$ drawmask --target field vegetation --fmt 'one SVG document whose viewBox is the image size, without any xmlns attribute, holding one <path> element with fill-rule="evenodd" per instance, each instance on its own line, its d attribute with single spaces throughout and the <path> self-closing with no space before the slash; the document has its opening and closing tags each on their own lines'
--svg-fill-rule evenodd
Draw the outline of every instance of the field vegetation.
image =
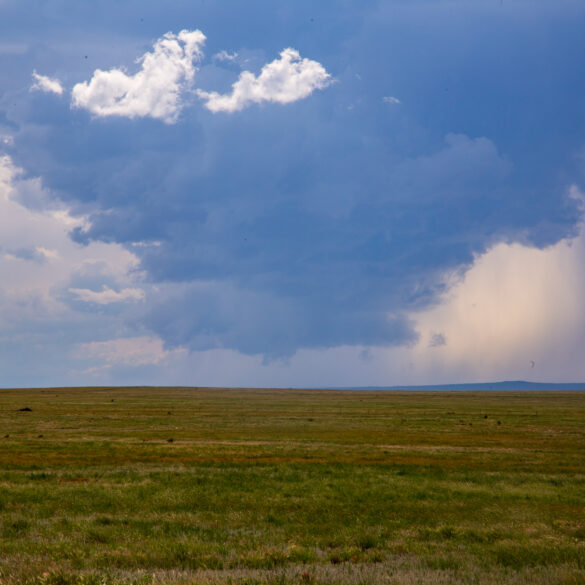
<svg viewBox="0 0 585 585">
<path fill-rule="evenodd" d="M 61 585 L 228 583 L 235 585 L 290 584 L 497 584 L 576 585 L 585 583 L 585 392 L 562 392 L 396 392 L 154 388 L 0 390 L 0 584 Z"/>
</svg>

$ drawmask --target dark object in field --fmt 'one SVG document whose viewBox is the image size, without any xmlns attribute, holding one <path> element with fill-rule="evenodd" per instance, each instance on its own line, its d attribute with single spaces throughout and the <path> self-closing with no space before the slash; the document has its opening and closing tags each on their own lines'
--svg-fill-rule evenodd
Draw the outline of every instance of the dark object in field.
<svg viewBox="0 0 585 585">
<path fill-rule="evenodd" d="M 111 401 L 112 402 L 116 401 L 112 398 Z"/>
<path fill-rule="evenodd" d="M 170 415 L 171 415 L 171 411 L 168 411 L 167 414 Z"/>
<path fill-rule="evenodd" d="M 485 416 L 484 414 L 484 419 L 487 419 L 488 417 L 487 413 Z"/>
<path fill-rule="evenodd" d="M 4 435 L 4 438 L 9 438 L 10 436 L 11 435 L 8 434 Z"/>
<path fill-rule="evenodd" d="M 32 412 L 32 409 L 28 407 L 24 407 L 17 410 L 20 412 Z"/>
<path fill-rule="evenodd" d="M 43 438 L 43 434 L 40 434 L 40 436 L 39 434 L 37 438 Z"/>
<path fill-rule="evenodd" d="M 172 438 L 170 438 L 168 439 L 167 440 L 168 443 L 173 443 L 174 441 L 174 439 Z"/>
<path fill-rule="evenodd" d="M 497 423 L 497 425 L 501 425 L 501 421 L 498 420 Z"/>
</svg>

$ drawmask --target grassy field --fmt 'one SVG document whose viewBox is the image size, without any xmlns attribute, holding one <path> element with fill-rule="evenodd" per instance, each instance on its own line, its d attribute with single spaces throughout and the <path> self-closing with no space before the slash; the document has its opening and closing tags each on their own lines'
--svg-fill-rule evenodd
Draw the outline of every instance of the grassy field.
<svg viewBox="0 0 585 585">
<path fill-rule="evenodd" d="M 137 583 L 326 584 L 585 584 L 585 393 L 464 393 L 309 391 L 152 388 L 114 389 L 0 390 L 0 583 L 49 585 Z"/>
</svg>

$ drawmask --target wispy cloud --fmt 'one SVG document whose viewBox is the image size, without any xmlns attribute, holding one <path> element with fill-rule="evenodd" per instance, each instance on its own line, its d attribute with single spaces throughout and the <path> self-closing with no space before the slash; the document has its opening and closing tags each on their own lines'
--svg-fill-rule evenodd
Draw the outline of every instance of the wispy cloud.
<svg viewBox="0 0 585 585">
<path fill-rule="evenodd" d="M 32 74 L 34 81 L 30 88 L 31 91 L 40 91 L 46 93 L 53 93 L 59 95 L 63 95 L 64 89 L 61 83 L 58 79 L 38 74 L 35 70 Z"/>
<path fill-rule="evenodd" d="M 199 30 L 183 30 L 177 34 L 167 33 L 155 42 L 153 51 L 143 55 L 138 61 L 142 69 L 133 75 L 129 75 L 121 69 L 112 69 L 108 71 L 96 70 L 90 80 L 75 85 L 72 92 L 72 107 L 83 108 L 98 116 L 151 117 L 169 123 L 175 123 L 183 105 L 181 94 L 192 85 L 196 71 L 194 63 L 202 58 L 202 47 L 206 39 L 205 35 Z"/>
<path fill-rule="evenodd" d="M 118 292 L 105 285 L 104 285 L 101 291 L 94 291 L 90 289 L 69 288 L 70 292 L 77 296 L 78 300 L 103 305 L 120 302 L 135 301 L 144 300 L 145 294 L 143 290 L 136 288 L 127 288 L 123 289 Z"/>
<path fill-rule="evenodd" d="M 444 334 L 440 333 L 432 333 L 430 337 L 429 346 L 430 347 L 435 348 L 433 347 L 438 347 L 445 346 L 447 342 Z"/>
<path fill-rule="evenodd" d="M 212 59 L 218 61 L 231 62 L 235 61 L 238 57 L 239 56 L 238 52 L 235 52 L 231 54 L 226 51 L 227 50 L 223 50 L 213 55 Z"/>
<path fill-rule="evenodd" d="M 305 58 L 301 59 L 299 52 L 291 48 L 287 48 L 282 51 L 279 58 L 265 65 L 257 77 L 249 71 L 242 72 L 237 80 L 232 86 L 232 92 L 228 94 L 198 90 L 198 95 L 206 101 L 205 105 L 211 112 L 237 112 L 255 103 L 270 102 L 285 104 L 308 97 L 313 91 L 327 87 L 331 82 L 331 76 L 319 62 Z"/>
<path fill-rule="evenodd" d="M 59 255 L 57 251 L 45 248 L 41 246 L 34 247 L 23 247 L 16 249 L 7 250 L 3 255 L 5 258 L 17 260 L 32 261 L 40 263 L 43 263 L 49 260 L 59 259 Z"/>
<path fill-rule="evenodd" d="M 393 104 L 401 104 L 401 101 L 397 98 L 393 96 L 385 96 L 381 99 L 384 103 Z"/>
</svg>

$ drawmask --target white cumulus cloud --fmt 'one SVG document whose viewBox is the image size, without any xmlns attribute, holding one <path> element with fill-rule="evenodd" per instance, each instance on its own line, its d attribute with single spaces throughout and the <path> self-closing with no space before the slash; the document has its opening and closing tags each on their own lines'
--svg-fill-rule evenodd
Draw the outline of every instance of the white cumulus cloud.
<svg viewBox="0 0 585 585">
<path fill-rule="evenodd" d="M 249 71 L 242 72 L 237 80 L 232 86 L 232 92 L 228 94 L 198 90 L 198 95 L 206 101 L 205 105 L 211 112 L 232 112 L 239 111 L 254 103 L 273 102 L 284 104 L 296 101 L 308 97 L 315 89 L 322 89 L 331 83 L 331 76 L 319 62 L 305 58 L 301 59 L 299 52 L 291 48 L 287 48 L 282 51 L 279 58 L 265 65 L 257 77 Z"/>
<path fill-rule="evenodd" d="M 35 71 L 33 71 L 32 76 L 35 82 L 31 86 L 31 91 L 41 91 L 47 93 L 53 93 L 59 95 L 63 95 L 64 89 L 58 79 L 52 78 L 39 74 Z"/>
<path fill-rule="evenodd" d="M 199 30 L 183 30 L 177 34 L 169 32 L 157 40 L 152 51 L 143 55 L 137 62 L 141 64 L 141 69 L 132 76 L 121 69 L 112 69 L 108 71 L 96 70 L 90 80 L 75 85 L 72 91 L 72 106 L 85 109 L 98 116 L 152 117 L 168 123 L 175 123 L 183 105 L 182 93 L 191 87 L 196 73 L 195 61 L 199 61 L 202 56 L 202 47 L 206 39 L 205 35 Z"/>
<path fill-rule="evenodd" d="M 135 301 L 144 300 L 145 294 L 142 289 L 134 288 L 127 288 L 123 289 L 118 292 L 104 284 L 101 291 L 94 291 L 90 289 L 69 288 L 70 292 L 77 296 L 79 300 L 101 305 L 105 305 L 118 302 Z"/>
</svg>

